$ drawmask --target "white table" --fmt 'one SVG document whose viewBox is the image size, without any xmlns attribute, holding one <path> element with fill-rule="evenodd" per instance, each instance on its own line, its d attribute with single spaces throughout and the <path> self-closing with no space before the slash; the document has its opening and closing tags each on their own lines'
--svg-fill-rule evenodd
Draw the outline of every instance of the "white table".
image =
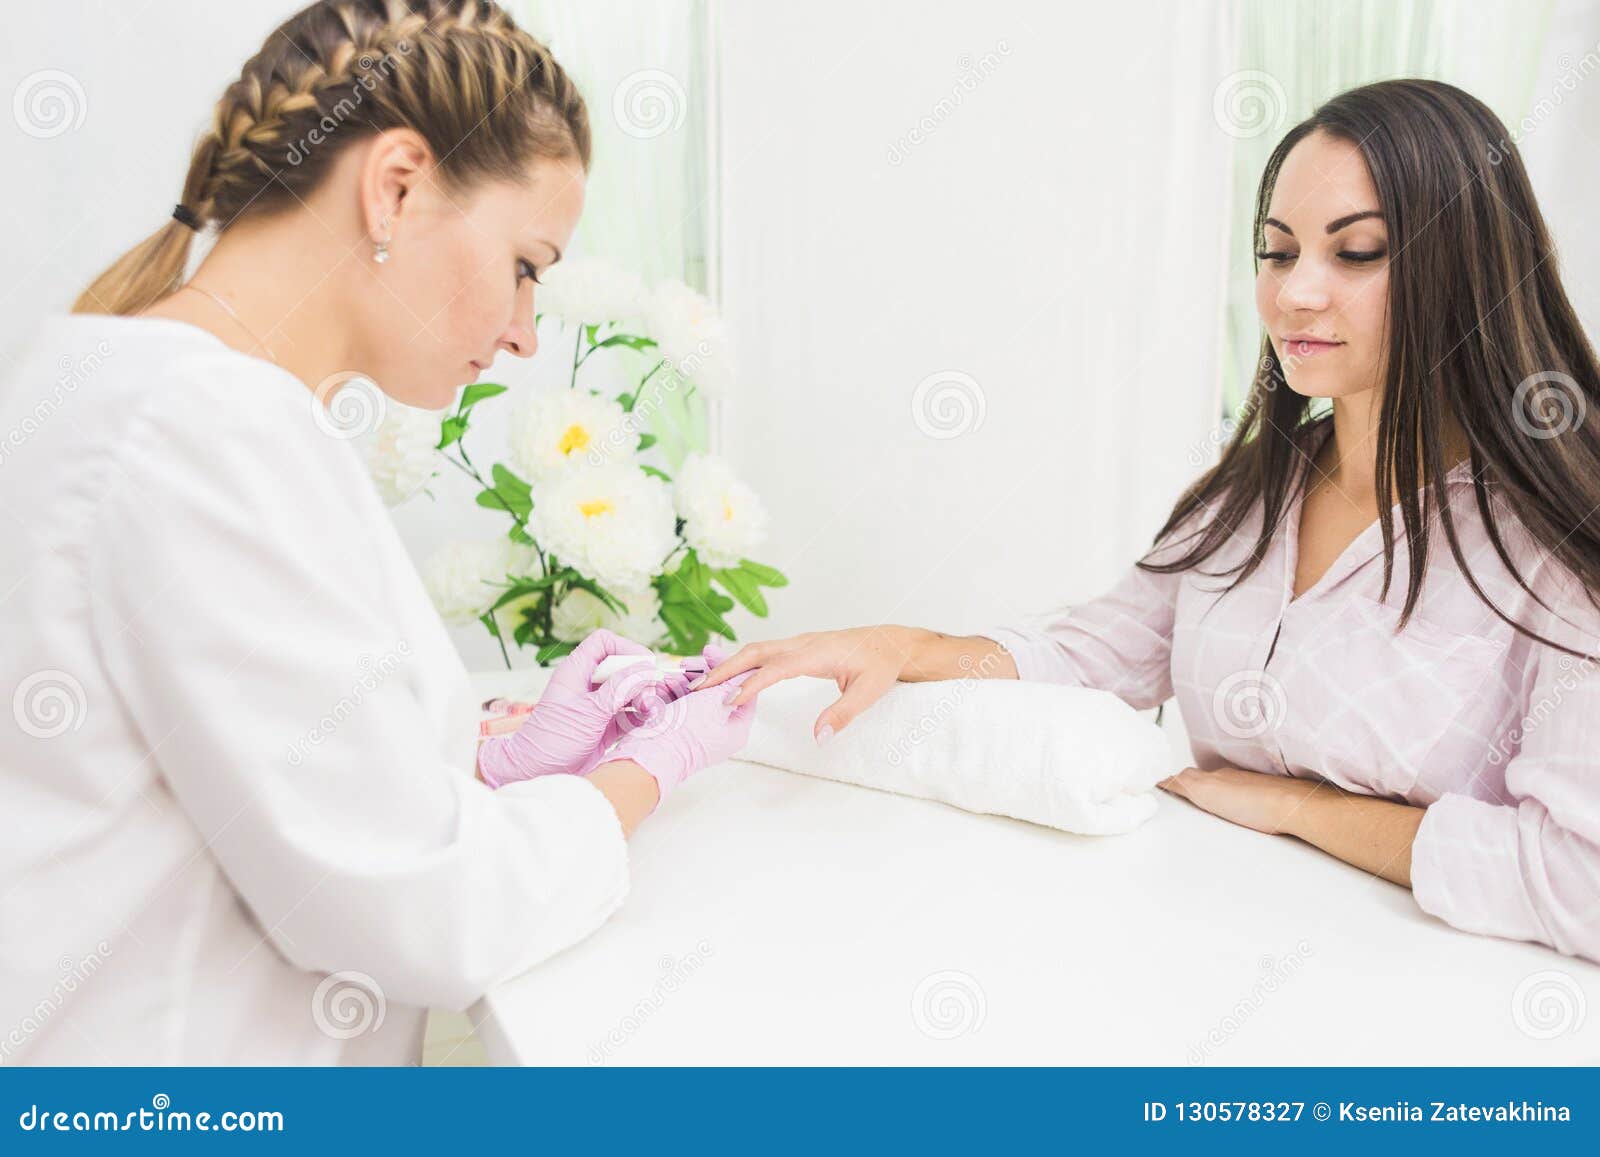
<svg viewBox="0 0 1600 1157">
<path fill-rule="evenodd" d="M 731 760 L 690 779 L 631 840 L 632 890 L 622 909 L 596 935 L 488 994 L 472 1015 L 491 1060 L 501 1064 L 1600 1064 L 1600 967 L 1541 947 L 1463 934 L 1420 912 L 1408 893 L 1296 841 L 1240 829 L 1165 794 L 1157 817 L 1128 836 L 1086 837 Z"/>
</svg>

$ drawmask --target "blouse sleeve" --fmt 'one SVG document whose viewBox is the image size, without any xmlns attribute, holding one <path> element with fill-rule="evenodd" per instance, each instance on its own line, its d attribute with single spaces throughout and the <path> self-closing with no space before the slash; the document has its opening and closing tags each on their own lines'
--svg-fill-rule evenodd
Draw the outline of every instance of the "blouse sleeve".
<svg viewBox="0 0 1600 1157">
<path fill-rule="evenodd" d="M 421 669 L 392 605 L 397 587 L 379 571 L 375 528 L 358 518 L 364 507 L 336 488 L 364 480 L 349 447 L 281 414 L 308 404 L 276 397 L 277 415 L 259 413 L 250 397 L 171 398 L 135 419 L 119 451 L 112 484 L 99 503 L 87 550 L 91 612 L 102 657 L 125 709 L 150 746 L 148 758 L 196 828 L 198 849 L 213 855 L 268 939 L 293 965 L 312 971 L 361 970 L 376 979 L 388 1000 L 463 1009 L 490 988 L 591 933 L 621 902 L 628 886 L 625 842 L 614 810 L 597 788 L 579 777 L 549 777 L 492 791 L 444 756 L 451 744 L 421 710 L 418 689 L 453 672 Z"/>
<path fill-rule="evenodd" d="M 1536 642 L 1524 678 L 1526 697 L 1519 727 L 1520 746 L 1505 767 L 1506 798 L 1499 803 L 1448 792 L 1427 808 L 1412 847 L 1413 897 L 1422 909 L 1466 931 L 1545 943 L 1565 953 L 1600 961 L 1600 660 L 1573 657 Z M 1600 634 L 1589 623 L 1580 631 L 1542 612 L 1536 631 L 1592 656 L 1600 653 Z M 1561 600 L 1544 599 L 1572 619 L 1575 610 L 1590 615 L 1584 595 L 1572 583 Z"/>
<path fill-rule="evenodd" d="M 1033 620 L 979 631 L 1011 653 L 1021 679 L 1088 687 L 1111 692 L 1139 711 L 1159 706 L 1172 697 L 1171 650 L 1181 572 L 1152 573 L 1135 565 L 1107 592 L 1091 600 L 1067 606 Z M 1184 537 L 1176 530 L 1158 548 L 1145 556 L 1148 561 L 1165 561 L 1182 553 L 1173 545 Z"/>
</svg>

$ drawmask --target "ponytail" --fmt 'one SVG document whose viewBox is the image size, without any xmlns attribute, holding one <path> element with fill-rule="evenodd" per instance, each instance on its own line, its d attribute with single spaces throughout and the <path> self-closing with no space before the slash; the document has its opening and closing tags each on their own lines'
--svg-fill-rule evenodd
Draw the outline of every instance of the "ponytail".
<svg viewBox="0 0 1600 1157">
<path fill-rule="evenodd" d="M 192 225 L 173 218 L 114 262 L 79 295 L 71 312 L 134 315 L 181 288 L 194 236 L 205 225 L 212 211 L 210 194 L 211 172 L 217 151 L 214 131 L 201 138 L 193 153 L 180 204 L 190 209 Z"/>
</svg>

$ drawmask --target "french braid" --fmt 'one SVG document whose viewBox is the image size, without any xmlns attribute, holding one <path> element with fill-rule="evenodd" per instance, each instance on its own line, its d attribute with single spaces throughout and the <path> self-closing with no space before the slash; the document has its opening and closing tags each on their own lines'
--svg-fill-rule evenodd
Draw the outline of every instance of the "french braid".
<svg viewBox="0 0 1600 1157">
<path fill-rule="evenodd" d="M 306 198 L 328 171 L 339 149 L 364 136 L 404 126 L 421 134 L 434 154 L 439 181 L 455 191 L 485 179 L 522 180 L 534 158 L 576 157 L 586 169 L 591 155 L 589 123 L 582 96 L 546 47 L 524 31 L 492 0 L 319 0 L 276 29 L 218 101 L 209 130 L 196 142 L 180 200 L 200 226 L 223 230 L 243 216 L 270 212 Z M 180 287 L 194 230 L 174 219 L 115 262 L 76 300 L 74 312 L 134 314 Z"/>
</svg>

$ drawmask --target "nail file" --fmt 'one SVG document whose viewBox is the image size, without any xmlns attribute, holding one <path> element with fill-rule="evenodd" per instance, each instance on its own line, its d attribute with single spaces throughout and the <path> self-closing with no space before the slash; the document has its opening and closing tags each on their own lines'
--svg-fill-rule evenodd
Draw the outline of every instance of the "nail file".
<svg viewBox="0 0 1600 1157">
<path fill-rule="evenodd" d="M 608 656 L 598 664 L 591 678 L 591 685 L 599 686 L 620 672 L 644 664 L 652 664 L 658 672 L 682 671 L 696 678 L 707 670 L 705 661 L 700 655 L 678 660 L 663 656 L 630 654 Z"/>
</svg>

